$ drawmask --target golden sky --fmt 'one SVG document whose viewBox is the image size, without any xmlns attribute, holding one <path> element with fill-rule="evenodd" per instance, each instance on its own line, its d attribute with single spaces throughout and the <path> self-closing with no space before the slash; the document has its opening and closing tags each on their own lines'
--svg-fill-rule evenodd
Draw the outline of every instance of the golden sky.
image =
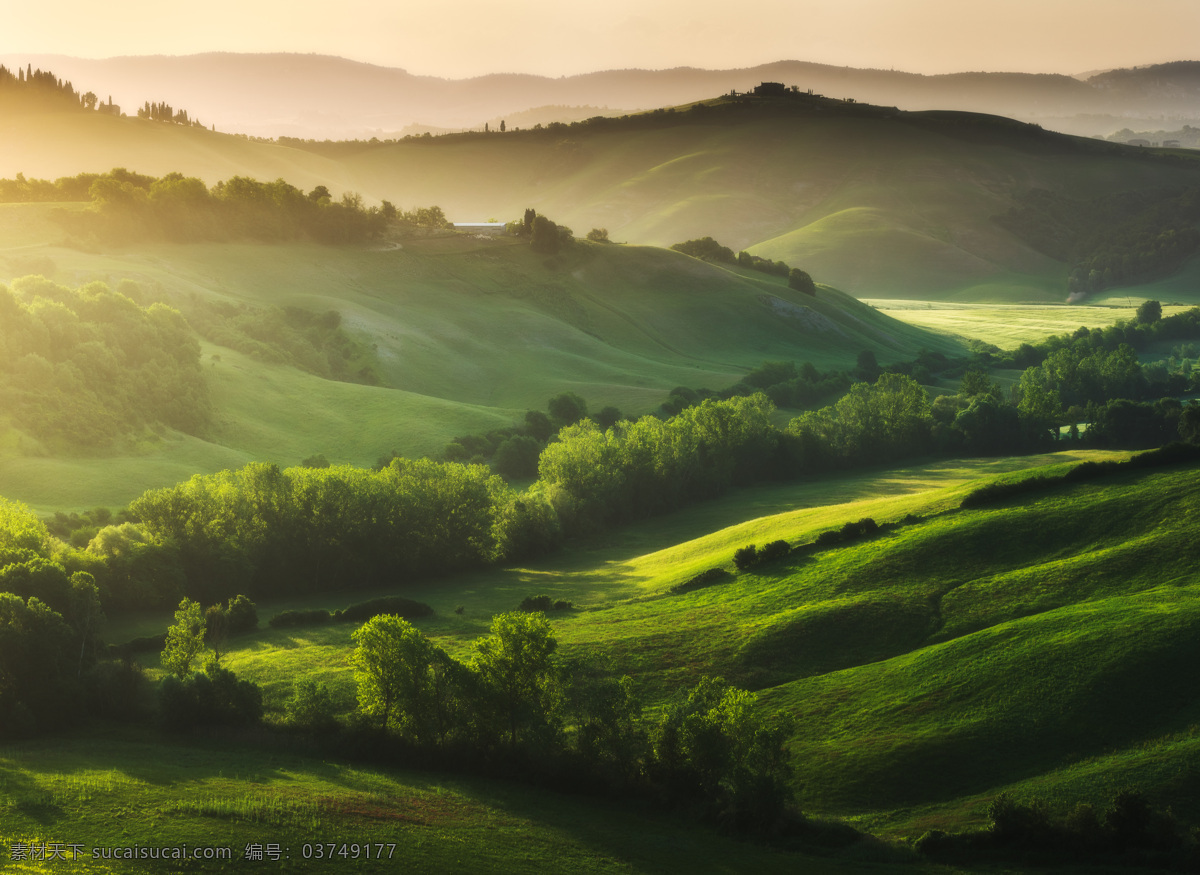
<svg viewBox="0 0 1200 875">
<path fill-rule="evenodd" d="M 593 3 L 564 0 L 338 0 L 206 0 L 202 3 L 155 0 L 60 0 L 48 3 L 7 1 L 0 33 L 0 55 L 51 53 L 100 58 L 119 55 L 186 54 L 210 51 L 259 52 L 282 51 L 331 54 L 425 74 L 457 78 L 493 72 L 524 72 L 556 76 L 623 67 L 737 67 L 784 59 L 931 73 L 975 70 L 1077 73 L 1104 68 L 1200 58 L 1200 0 L 807 0 L 745 0 L 726 4 L 707 0 L 605 0 Z"/>
</svg>

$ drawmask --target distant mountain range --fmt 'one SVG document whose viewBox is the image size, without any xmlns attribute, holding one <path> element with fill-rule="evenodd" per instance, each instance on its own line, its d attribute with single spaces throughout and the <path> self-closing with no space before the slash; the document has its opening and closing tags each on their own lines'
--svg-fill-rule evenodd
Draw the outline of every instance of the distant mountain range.
<svg viewBox="0 0 1200 875">
<path fill-rule="evenodd" d="M 413 75 L 406 71 L 322 55 L 209 53 L 187 56 L 136 56 L 95 60 L 55 55 L 6 55 L 0 61 L 10 67 L 33 65 L 72 80 L 78 89 L 111 98 L 131 114 L 146 101 L 165 101 L 224 131 L 258 136 L 330 139 L 389 137 L 429 130 L 479 129 L 506 120 L 509 127 L 578 119 L 587 115 L 610 115 L 687 103 L 732 90 L 746 91 L 763 81 L 777 81 L 830 96 L 913 110 L 957 109 L 1002 115 L 1081 135 L 1107 135 L 1117 130 L 1200 120 L 1200 61 L 1183 61 L 1076 76 L 1050 74 L 1002 73 L 961 73 L 930 76 L 897 71 L 840 67 L 797 61 L 783 61 L 742 69 L 613 70 L 559 78 L 519 74 L 499 74 L 460 80 Z"/>
</svg>

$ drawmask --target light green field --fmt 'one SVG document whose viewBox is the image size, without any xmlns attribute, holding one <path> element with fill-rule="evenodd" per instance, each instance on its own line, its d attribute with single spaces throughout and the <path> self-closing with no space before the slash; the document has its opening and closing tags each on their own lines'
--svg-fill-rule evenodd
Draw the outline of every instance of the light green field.
<svg viewBox="0 0 1200 875">
<path fill-rule="evenodd" d="M 1014 349 L 1023 343 L 1035 344 L 1055 335 L 1067 335 L 1082 326 L 1091 329 L 1107 327 L 1119 321 L 1127 321 L 1135 318 L 1138 305 L 1149 298 L 1107 296 L 1104 301 L 1086 305 L 1008 304 L 977 304 L 906 300 L 873 299 L 864 301 L 889 316 L 919 327 L 954 337 L 979 340 L 1004 349 Z M 1170 315 L 1187 310 L 1190 306 L 1163 306 L 1163 315 Z"/>
</svg>

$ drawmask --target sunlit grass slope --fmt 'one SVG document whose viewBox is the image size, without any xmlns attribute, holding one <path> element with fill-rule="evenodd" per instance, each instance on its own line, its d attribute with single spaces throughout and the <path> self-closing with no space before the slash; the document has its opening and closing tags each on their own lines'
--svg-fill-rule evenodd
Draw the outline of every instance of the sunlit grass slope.
<svg viewBox="0 0 1200 875">
<path fill-rule="evenodd" d="M 512 609 L 525 596 L 542 593 L 574 601 L 576 611 L 551 617 L 566 656 L 607 656 L 618 672 L 630 672 L 651 707 L 704 674 L 718 674 L 762 692 L 764 707 L 790 709 L 799 720 L 791 745 L 800 797 L 807 810 L 852 818 L 890 832 L 960 827 L 984 820 L 987 801 L 1003 790 L 1048 797 L 1068 807 L 1081 800 L 1103 805 L 1118 787 L 1132 783 L 1189 818 L 1199 814 L 1187 780 L 1200 749 L 1189 734 L 1199 720 L 1200 682 L 1195 672 L 1200 606 L 1194 526 L 1200 503 L 1200 470 L 1187 467 L 1118 475 L 1046 490 L 973 511 L 958 510 L 962 496 L 989 477 L 1027 477 L 999 459 L 996 467 L 937 465 L 828 481 L 795 490 L 751 491 L 534 566 L 409 587 L 404 594 L 430 602 L 438 614 L 420 625 L 451 651 L 462 653 L 495 612 Z M 278 709 L 296 677 L 315 672 L 351 701 L 349 626 L 262 632 L 230 654 L 230 665 L 265 686 L 269 710 Z M 735 548 L 782 537 L 794 543 L 865 516 L 902 525 L 872 540 L 826 549 L 679 596 L 669 589 L 707 567 L 728 567 Z M 1029 459 L 1019 464 L 1059 464 L 1099 453 Z M 756 517 L 756 509 L 791 510 Z"/>
<path fill-rule="evenodd" d="M 1138 306 L 1144 298 L 1112 295 L 1105 295 L 1103 299 L 1087 304 L 994 304 L 875 299 L 865 301 L 893 318 L 946 335 L 979 340 L 1006 349 L 1013 349 L 1024 343 L 1036 344 L 1053 335 L 1069 335 L 1082 326 L 1095 329 L 1134 319 Z M 1162 308 L 1165 316 L 1191 308 L 1187 306 L 1169 304 Z M 1149 287 L 1137 290 L 1144 296 Z"/>
<path fill-rule="evenodd" d="M 677 386 L 723 388 L 765 360 L 811 361 L 821 369 L 851 367 L 859 350 L 872 349 L 882 362 L 911 358 L 922 348 L 961 353 L 963 344 L 896 321 L 835 290 L 823 286 L 815 297 L 793 292 L 780 278 L 715 266 L 659 248 L 580 243 L 556 257 L 538 256 L 523 242 L 452 237 L 407 240 L 398 248 L 344 248 L 298 245 L 154 245 L 85 252 L 53 244 L 0 252 L 0 281 L 31 267 L 65 285 L 133 279 L 145 300 L 161 299 L 187 313 L 207 302 L 339 312 L 345 332 L 370 348 L 380 385 L 368 386 L 322 379 L 287 366 L 262 362 L 206 342 L 202 356 L 215 408 L 212 425 L 200 436 L 152 435 L 111 458 L 87 460 L 54 455 L 11 431 L 0 440 L 0 492 L 43 510 L 124 504 L 149 487 L 171 484 L 194 474 L 264 459 L 287 467 L 319 452 L 333 461 L 367 465 L 394 450 L 409 456 L 438 453 L 454 436 L 510 426 L 560 392 L 575 391 L 596 409 L 613 404 L 632 417 L 649 413 Z M 0 213 L 0 220 L 23 212 L 42 222 L 42 205 L 19 205 Z"/>
<path fill-rule="evenodd" d="M 1003 301 L 1055 301 L 1065 297 L 1066 267 L 1032 250 L 993 221 L 1029 189 L 1042 188 L 1085 199 L 1116 192 L 1193 185 L 1200 181 L 1200 162 L 1053 135 L 997 118 L 966 113 L 908 113 L 819 100 L 800 111 L 795 103 L 716 108 L 640 122 L 552 130 L 293 148 L 200 130 L 89 114 L 45 115 L 0 122 L 6 144 L 0 174 L 54 177 L 119 166 L 157 174 L 175 170 L 213 182 L 236 173 L 270 179 L 281 177 L 306 189 L 320 182 L 338 193 L 351 189 L 407 207 L 438 203 L 456 222 L 516 218 L 529 205 L 583 234 L 592 227 L 606 227 L 615 240 L 663 246 L 708 234 L 735 248 L 803 267 L 819 281 L 869 297 Z"/>
</svg>

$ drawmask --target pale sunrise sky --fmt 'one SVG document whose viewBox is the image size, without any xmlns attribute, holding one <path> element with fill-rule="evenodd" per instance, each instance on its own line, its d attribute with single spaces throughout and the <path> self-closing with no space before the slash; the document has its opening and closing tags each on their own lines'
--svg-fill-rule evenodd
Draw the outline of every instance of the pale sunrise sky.
<svg viewBox="0 0 1200 875">
<path fill-rule="evenodd" d="M 390 0 L 207 0 L 203 3 L 155 0 L 58 0 L 52 3 L 6 3 L 0 35 L 0 55 L 51 53 L 97 58 L 126 55 L 280 51 L 327 54 L 454 79 L 498 71 L 561 75 L 624 67 L 661 68 L 685 65 L 712 68 L 738 67 L 785 59 L 931 73 L 975 70 L 1075 73 L 1104 68 L 1200 58 L 1200 0 L 801 0 L 606 0 L 596 3 L 543 0 Z"/>
</svg>

